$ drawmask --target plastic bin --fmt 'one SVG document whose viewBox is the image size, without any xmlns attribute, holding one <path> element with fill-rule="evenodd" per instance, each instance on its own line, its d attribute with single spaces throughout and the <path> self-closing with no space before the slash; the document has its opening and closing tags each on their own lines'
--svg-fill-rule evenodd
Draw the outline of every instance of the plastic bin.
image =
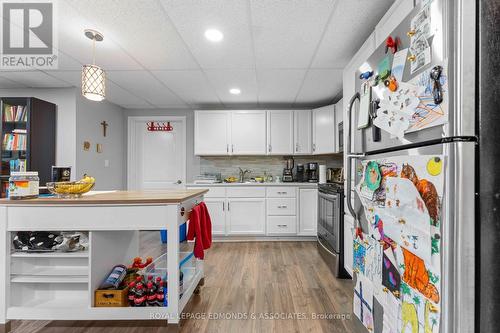
<svg viewBox="0 0 500 333">
<path fill-rule="evenodd" d="M 187 223 L 184 223 L 179 226 L 179 242 L 183 242 L 186 241 L 187 237 Z M 161 231 L 160 232 L 161 238 L 161 242 L 165 244 L 167 243 L 168 235 L 168 234 L 167 230 L 163 230 Z"/>
</svg>

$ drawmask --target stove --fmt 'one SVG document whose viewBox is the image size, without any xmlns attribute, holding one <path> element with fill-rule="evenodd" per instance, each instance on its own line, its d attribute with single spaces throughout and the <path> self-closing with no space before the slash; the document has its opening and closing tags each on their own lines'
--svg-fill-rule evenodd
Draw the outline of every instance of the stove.
<svg viewBox="0 0 500 333">
<path fill-rule="evenodd" d="M 344 193 L 344 184 L 342 183 L 338 183 L 333 182 L 329 183 L 326 183 L 318 184 L 318 188 L 320 192 L 333 194 L 340 193 Z"/>
</svg>

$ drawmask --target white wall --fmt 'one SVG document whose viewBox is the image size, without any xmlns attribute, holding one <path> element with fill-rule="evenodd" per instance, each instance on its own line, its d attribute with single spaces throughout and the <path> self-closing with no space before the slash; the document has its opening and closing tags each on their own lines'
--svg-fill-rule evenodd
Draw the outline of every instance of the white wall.
<svg viewBox="0 0 500 333">
<path fill-rule="evenodd" d="M 124 130 L 124 110 L 120 107 L 107 101 L 97 102 L 87 100 L 77 93 L 76 100 L 76 167 L 74 170 L 75 179 L 79 179 L 85 173 L 91 175 L 96 178 L 96 183 L 95 190 L 99 190 L 124 189 L 126 178 L 126 134 Z M 106 138 L 103 135 L 102 120 L 108 123 Z M 88 141 L 92 144 L 88 151 L 84 151 L 83 146 L 83 141 Z M 102 153 L 97 153 L 96 146 L 97 142 L 102 145 Z M 109 166 L 105 167 L 105 161 L 108 161 Z"/>
<path fill-rule="evenodd" d="M 57 125 L 56 148 L 56 164 L 66 166 L 76 166 L 76 98 L 77 92 L 76 88 L 27 89 L 0 89 L 0 97 L 35 97 L 53 103 L 57 105 Z"/>
<path fill-rule="evenodd" d="M 123 122 L 124 126 L 124 134 L 126 139 L 128 128 L 127 120 L 131 116 L 185 116 L 186 118 L 186 169 L 186 181 L 191 182 L 195 176 L 200 173 L 200 158 L 194 155 L 194 111 L 187 109 L 170 110 L 164 109 L 124 109 L 124 118 Z M 125 149 L 125 158 L 127 153 L 126 148 Z M 125 179 L 126 177 L 126 166 L 125 168 Z"/>
</svg>

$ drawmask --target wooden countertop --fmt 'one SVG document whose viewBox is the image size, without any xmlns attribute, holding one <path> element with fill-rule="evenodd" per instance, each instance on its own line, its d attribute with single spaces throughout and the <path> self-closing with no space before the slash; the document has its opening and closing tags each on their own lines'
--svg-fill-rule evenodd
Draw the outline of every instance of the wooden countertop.
<svg viewBox="0 0 500 333">
<path fill-rule="evenodd" d="M 90 205 L 113 204 L 125 205 L 130 204 L 177 204 L 207 193 L 208 189 L 197 189 L 183 190 L 171 189 L 173 190 L 143 191 L 128 191 L 90 192 L 84 195 L 80 198 L 66 199 L 54 197 L 43 197 L 34 199 L 18 200 L 0 199 L 0 206 L 29 205 Z"/>
</svg>

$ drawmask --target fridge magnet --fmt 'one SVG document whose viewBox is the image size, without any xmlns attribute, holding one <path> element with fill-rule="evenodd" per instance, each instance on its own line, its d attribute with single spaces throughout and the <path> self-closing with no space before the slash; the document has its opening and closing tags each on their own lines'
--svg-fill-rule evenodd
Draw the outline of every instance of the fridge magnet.
<svg viewBox="0 0 500 333">
<path fill-rule="evenodd" d="M 419 291 L 424 297 L 437 304 L 440 299 L 439 292 L 434 283 L 439 283 L 439 277 L 428 270 L 423 260 L 404 248 L 402 250 L 404 257 L 404 271 L 403 278 L 404 282 L 414 289 Z"/>
<path fill-rule="evenodd" d="M 406 132 L 408 133 L 435 126 L 441 125 L 448 122 L 448 85 L 447 68 L 444 61 L 444 63 L 435 65 L 441 67 L 439 78 L 439 87 L 436 88 L 436 82 L 431 76 L 432 68 L 424 71 L 408 82 L 413 85 L 421 87 L 417 95 L 420 102 L 415 110 L 410 122 L 410 126 Z M 441 102 L 437 104 L 435 102 L 435 89 L 440 89 L 439 90 L 439 94 L 441 98 Z"/>
<path fill-rule="evenodd" d="M 83 144 L 83 150 L 85 151 L 89 151 L 90 149 L 91 144 L 90 143 L 89 141 L 84 141 Z"/>
<path fill-rule="evenodd" d="M 393 58 L 391 74 L 395 77 L 398 82 L 402 82 L 403 80 L 403 76 L 407 58 L 408 51 L 408 47 L 404 49 L 400 50 L 394 54 Z"/>
<path fill-rule="evenodd" d="M 400 332 L 412 332 L 439 333 L 440 315 L 439 307 L 433 304 L 424 298 L 403 282 L 401 287 L 402 291 L 402 298 L 400 328 Z"/>
<path fill-rule="evenodd" d="M 369 331 L 373 331 L 374 327 L 373 322 L 373 293 L 372 286 L 371 282 L 361 275 L 357 275 L 357 279 L 354 291 L 353 306 L 354 313 Z"/>
<path fill-rule="evenodd" d="M 397 265 L 396 261 L 392 252 L 392 249 L 388 248 L 390 249 L 385 250 L 383 254 L 382 277 L 382 285 L 388 289 L 395 297 L 399 298 L 400 296 L 401 276 L 399 271 L 396 265 Z"/>
<path fill-rule="evenodd" d="M 98 144 L 100 143 L 96 144 L 96 152 L 98 153 L 102 153 L 102 144 Z"/>
<path fill-rule="evenodd" d="M 390 55 L 386 55 L 378 64 L 377 68 L 379 79 L 383 81 L 384 80 L 390 76 L 391 72 L 391 59 Z"/>
<path fill-rule="evenodd" d="M 365 246 L 363 242 L 358 238 L 353 241 L 353 271 L 363 274 L 365 274 L 365 264 L 366 250 Z"/>
<path fill-rule="evenodd" d="M 443 166 L 443 162 L 441 158 L 439 157 L 433 157 L 429 159 L 429 160 L 426 167 L 429 174 L 433 176 L 437 176 L 441 174 Z"/>
</svg>

